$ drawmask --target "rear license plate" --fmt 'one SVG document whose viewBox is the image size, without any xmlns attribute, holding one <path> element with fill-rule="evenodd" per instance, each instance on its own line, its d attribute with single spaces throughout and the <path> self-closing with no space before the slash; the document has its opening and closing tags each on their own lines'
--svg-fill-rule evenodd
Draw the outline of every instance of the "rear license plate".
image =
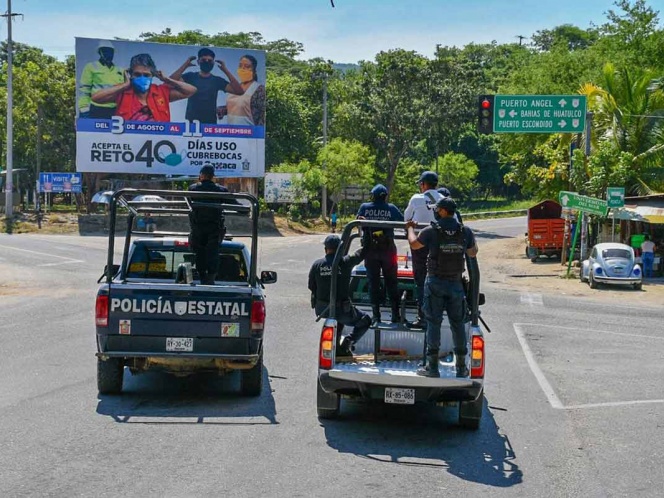
<svg viewBox="0 0 664 498">
<path fill-rule="evenodd" d="M 193 338 L 166 338 L 166 351 L 175 352 L 193 352 Z"/>
<path fill-rule="evenodd" d="M 392 404 L 414 404 L 415 400 L 415 389 L 399 388 L 389 388 L 385 388 L 384 402 Z"/>
</svg>

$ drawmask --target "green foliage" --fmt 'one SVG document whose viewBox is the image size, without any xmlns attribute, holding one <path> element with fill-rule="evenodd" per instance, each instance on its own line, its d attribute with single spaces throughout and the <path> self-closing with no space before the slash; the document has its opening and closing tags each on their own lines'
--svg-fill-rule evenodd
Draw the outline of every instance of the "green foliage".
<svg viewBox="0 0 664 498">
<path fill-rule="evenodd" d="M 439 185 L 447 187 L 455 198 L 463 198 L 469 195 L 476 186 L 475 180 L 478 174 L 479 169 L 476 163 L 462 154 L 450 152 L 439 158 L 438 164 L 439 170 Z"/>
</svg>

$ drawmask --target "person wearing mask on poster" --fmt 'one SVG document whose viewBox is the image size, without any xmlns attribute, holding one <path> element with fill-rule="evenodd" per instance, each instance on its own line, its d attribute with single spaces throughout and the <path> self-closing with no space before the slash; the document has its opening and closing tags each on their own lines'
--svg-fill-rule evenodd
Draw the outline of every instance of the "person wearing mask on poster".
<svg viewBox="0 0 664 498">
<path fill-rule="evenodd" d="M 362 228 L 362 245 L 366 248 L 365 261 L 372 311 L 372 322 L 376 323 L 381 322 L 381 270 L 391 306 L 391 323 L 397 323 L 401 321 L 399 306 L 397 250 L 394 240 L 394 229 L 372 228 Z M 375 221 L 387 221 L 400 222 L 404 220 L 402 212 L 393 204 L 387 203 L 386 199 L 388 194 L 387 188 L 381 184 L 377 184 L 371 191 L 371 202 L 363 203 L 358 211 L 356 218 Z"/>
<path fill-rule="evenodd" d="M 264 86 L 258 83 L 257 68 L 258 63 L 256 58 L 251 55 L 243 55 L 240 60 L 237 73 L 241 83 L 244 93 L 234 95 L 230 93 L 227 97 L 226 106 L 220 106 L 218 109 L 218 116 L 221 120 L 226 115 L 228 124 L 252 126 L 265 126 L 265 118 L 266 95 Z"/>
<path fill-rule="evenodd" d="M 198 52 L 198 56 L 191 56 L 171 75 L 172 79 L 185 82 L 195 87 L 198 91 L 188 99 L 185 117 L 189 122 L 196 120 L 204 124 L 217 124 L 216 110 L 217 106 L 217 97 L 219 91 L 225 92 L 229 95 L 240 95 L 244 94 L 244 89 L 222 60 L 215 60 L 215 52 L 208 48 L 201 48 Z M 212 74 L 215 62 L 227 79 Z M 195 66 L 194 60 L 197 60 L 199 71 L 184 72 L 189 68 Z"/>
<path fill-rule="evenodd" d="M 465 266 L 465 256 L 476 257 L 478 250 L 473 232 L 455 219 L 456 204 L 451 197 L 439 199 L 434 208 L 436 221 L 416 235 L 413 228 L 418 224 L 414 221 L 407 222 L 407 237 L 412 250 L 427 250 L 427 271 L 425 286 L 423 307 L 427 323 L 426 334 L 427 352 L 425 365 L 417 371 L 418 375 L 429 377 L 439 377 L 439 351 L 441 340 L 441 323 L 446 310 L 452 333 L 456 360 L 456 377 L 468 377 L 468 369 L 466 359 L 468 348 L 466 333 L 464 325 L 465 311 L 465 296 L 462 276 Z"/>
<path fill-rule="evenodd" d="M 131 58 L 129 70 L 125 82 L 106 89 L 101 90 L 92 96 L 92 101 L 97 104 L 116 102 L 117 108 L 115 115 L 122 117 L 126 121 L 137 121 L 170 122 L 170 102 L 188 98 L 196 92 L 196 88 L 189 84 L 171 79 L 158 70 L 150 54 L 138 54 Z M 164 83 L 158 85 L 153 83 L 154 76 Z"/>
<path fill-rule="evenodd" d="M 100 41 L 97 46 L 98 60 L 85 65 L 81 75 L 79 89 L 80 95 L 78 100 L 79 118 L 111 119 L 115 112 L 116 108 L 116 104 L 114 101 L 101 104 L 96 104 L 92 102 L 92 95 L 103 89 L 109 88 L 125 82 L 124 69 L 115 65 L 113 62 L 115 51 L 113 44 L 108 41 Z"/>
<path fill-rule="evenodd" d="M 443 197 L 436 189 L 438 182 L 438 176 L 435 172 L 429 171 L 425 171 L 420 176 L 417 182 L 420 192 L 412 196 L 405 210 L 404 215 L 406 221 L 413 221 L 420 224 L 429 224 L 434 221 L 434 212 L 432 208 Z M 427 258 L 428 252 L 426 248 L 412 250 L 412 261 L 414 277 L 417 290 L 418 312 L 418 317 L 416 321 L 411 324 L 411 328 L 423 328 L 427 326 L 422 308 L 424 292 L 424 284 L 427 272 Z"/>
<path fill-rule="evenodd" d="M 196 206 L 190 211 L 189 218 L 191 231 L 189 237 L 190 245 L 195 254 L 195 261 L 201 284 L 214 285 L 219 263 L 219 245 L 225 235 L 225 227 L 223 213 L 216 207 Z M 213 181 L 215 170 L 212 165 L 206 164 L 201 169 L 199 175 L 199 182 L 190 186 L 188 190 L 195 192 L 228 192 L 227 188 L 218 184 Z M 212 204 L 222 202 L 213 198 L 195 199 L 194 202 Z"/>
</svg>

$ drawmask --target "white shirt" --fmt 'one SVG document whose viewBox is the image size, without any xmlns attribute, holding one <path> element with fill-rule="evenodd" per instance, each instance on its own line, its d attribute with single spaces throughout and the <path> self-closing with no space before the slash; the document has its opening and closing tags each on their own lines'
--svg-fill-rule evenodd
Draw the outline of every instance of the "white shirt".
<svg viewBox="0 0 664 498">
<path fill-rule="evenodd" d="M 654 253 L 655 243 L 649 240 L 645 241 L 641 244 L 641 248 L 642 252 L 647 253 Z"/>
<path fill-rule="evenodd" d="M 436 202 L 442 198 L 442 196 L 436 189 L 430 189 L 423 193 L 419 193 L 412 196 L 404 213 L 404 219 L 408 221 L 412 220 L 421 223 L 428 224 L 435 220 L 433 210 L 429 208 L 429 204 L 433 208 Z"/>
</svg>

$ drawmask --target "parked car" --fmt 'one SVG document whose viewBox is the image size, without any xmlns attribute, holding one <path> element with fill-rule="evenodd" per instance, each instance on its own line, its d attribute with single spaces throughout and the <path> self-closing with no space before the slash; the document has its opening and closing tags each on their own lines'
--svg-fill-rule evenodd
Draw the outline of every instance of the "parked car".
<svg viewBox="0 0 664 498">
<path fill-rule="evenodd" d="M 598 284 L 627 285 L 633 286 L 635 290 L 640 290 L 642 286 L 642 269 L 635 261 L 634 251 L 630 246 L 619 243 L 601 243 L 594 246 L 588 259 L 583 261 L 580 274 L 581 281 L 587 281 L 591 288 L 597 288 Z"/>
<path fill-rule="evenodd" d="M 138 195 L 132 199 L 132 201 L 137 202 L 154 202 L 158 203 L 163 202 L 167 200 L 162 197 L 157 195 Z"/>
</svg>

